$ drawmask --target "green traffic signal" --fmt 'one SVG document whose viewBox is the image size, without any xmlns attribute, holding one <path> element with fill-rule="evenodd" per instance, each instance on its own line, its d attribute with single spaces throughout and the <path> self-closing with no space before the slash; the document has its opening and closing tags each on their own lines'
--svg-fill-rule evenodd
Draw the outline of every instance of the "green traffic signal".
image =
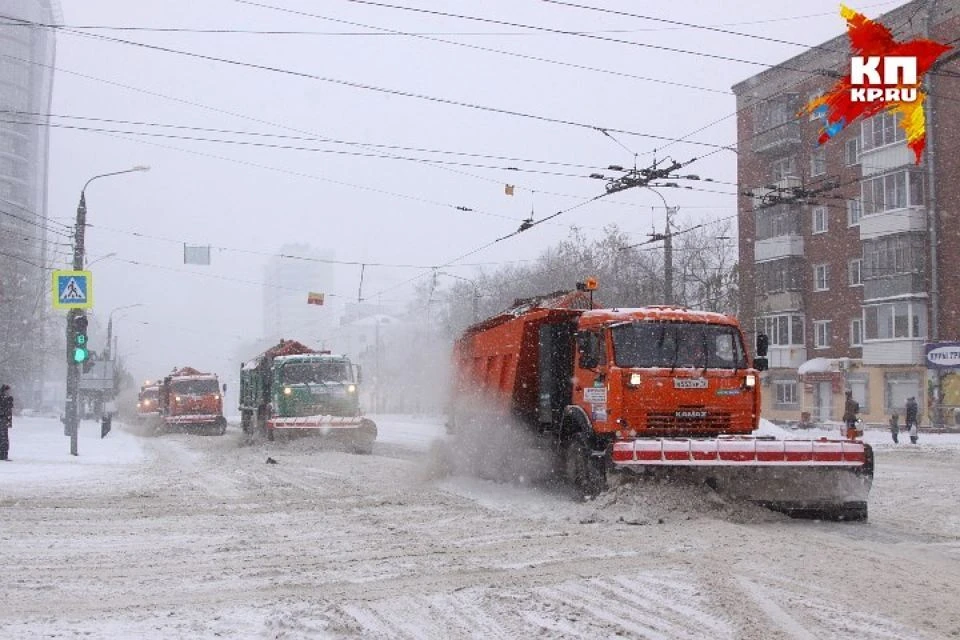
<svg viewBox="0 0 960 640">
<path fill-rule="evenodd" d="M 83 346 L 76 346 L 74 350 L 73 358 L 75 363 L 82 363 L 88 360 L 89 354 L 88 350 Z"/>
</svg>

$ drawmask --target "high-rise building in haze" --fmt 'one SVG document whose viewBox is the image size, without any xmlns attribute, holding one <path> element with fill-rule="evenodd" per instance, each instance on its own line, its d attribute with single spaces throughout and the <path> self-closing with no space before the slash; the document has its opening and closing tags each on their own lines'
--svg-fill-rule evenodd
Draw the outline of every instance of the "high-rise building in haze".
<svg viewBox="0 0 960 640">
<path fill-rule="evenodd" d="M 54 24 L 62 22 L 58 0 L 0 0 L 0 12 L 5 18 L 0 23 L 0 313 L 3 329 L 0 333 L 0 379 L 13 385 L 22 406 L 35 407 L 43 404 L 42 387 L 45 319 L 51 311 L 48 296 L 50 256 L 47 228 L 48 130 L 45 117 L 37 115 L 50 113 L 55 53 L 55 38 L 53 30 L 19 22 Z M 67 233 L 57 241 L 68 242 Z"/>
<path fill-rule="evenodd" d="M 264 338 L 271 340 L 294 339 L 319 348 L 325 340 L 332 326 L 330 299 L 326 297 L 323 305 L 307 304 L 307 296 L 311 292 L 328 294 L 333 284 L 333 270 L 329 263 L 320 261 L 333 258 L 330 254 L 306 244 L 288 244 L 281 247 L 277 255 L 270 259 L 265 270 L 263 297 Z"/>
</svg>

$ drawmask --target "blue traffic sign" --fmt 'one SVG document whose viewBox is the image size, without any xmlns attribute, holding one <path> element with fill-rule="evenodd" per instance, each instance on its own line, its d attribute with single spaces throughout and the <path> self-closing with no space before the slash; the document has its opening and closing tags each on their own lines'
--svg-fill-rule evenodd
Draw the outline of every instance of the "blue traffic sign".
<svg viewBox="0 0 960 640">
<path fill-rule="evenodd" d="M 53 307 L 60 309 L 88 309 L 93 305 L 92 284 L 92 273 L 88 271 L 73 271 L 59 270 L 53 272 L 52 285 L 52 291 Z"/>
</svg>

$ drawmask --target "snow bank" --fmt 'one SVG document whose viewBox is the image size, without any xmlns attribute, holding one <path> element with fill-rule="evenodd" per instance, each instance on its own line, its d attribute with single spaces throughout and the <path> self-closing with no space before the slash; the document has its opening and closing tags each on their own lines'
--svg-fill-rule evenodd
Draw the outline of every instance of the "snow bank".
<svg viewBox="0 0 960 640">
<path fill-rule="evenodd" d="M 118 467 L 140 464 L 147 458 L 138 438 L 120 429 L 120 424 L 114 420 L 112 431 L 105 438 L 100 439 L 100 422 L 82 421 L 78 434 L 78 456 L 70 456 L 70 438 L 64 435 L 63 426 L 58 418 L 40 417 L 14 417 L 14 427 L 10 431 L 10 462 L 0 462 L 0 487 L 7 489 L 14 487 L 33 487 L 53 485 L 62 485 L 64 481 L 75 482 L 115 473 Z"/>
</svg>

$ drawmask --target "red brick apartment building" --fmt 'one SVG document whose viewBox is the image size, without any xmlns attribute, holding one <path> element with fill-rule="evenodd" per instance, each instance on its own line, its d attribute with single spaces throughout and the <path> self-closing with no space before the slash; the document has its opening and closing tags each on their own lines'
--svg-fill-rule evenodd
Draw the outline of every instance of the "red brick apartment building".
<svg viewBox="0 0 960 640">
<path fill-rule="evenodd" d="M 944 55 L 927 78 L 927 149 L 917 166 L 894 116 L 883 114 L 852 125 L 823 146 L 818 146 L 819 120 L 798 114 L 805 103 L 849 72 L 850 48 L 845 33 L 733 86 L 738 108 L 738 179 L 741 195 L 738 204 L 742 323 L 770 335 L 770 371 L 763 375 L 765 417 L 798 421 L 804 411 L 814 420 L 840 420 L 845 390 L 851 390 L 867 423 L 886 422 L 893 411 L 902 415 L 906 398 L 916 396 L 925 425 L 938 414 L 954 425 L 954 407 L 960 407 L 960 369 L 927 369 L 926 344 L 960 340 L 960 0 L 915 0 L 877 18 L 900 38 L 925 37 L 958 47 Z M 798 200 L 796 188 L 820 193 Z"/>
</svg>

